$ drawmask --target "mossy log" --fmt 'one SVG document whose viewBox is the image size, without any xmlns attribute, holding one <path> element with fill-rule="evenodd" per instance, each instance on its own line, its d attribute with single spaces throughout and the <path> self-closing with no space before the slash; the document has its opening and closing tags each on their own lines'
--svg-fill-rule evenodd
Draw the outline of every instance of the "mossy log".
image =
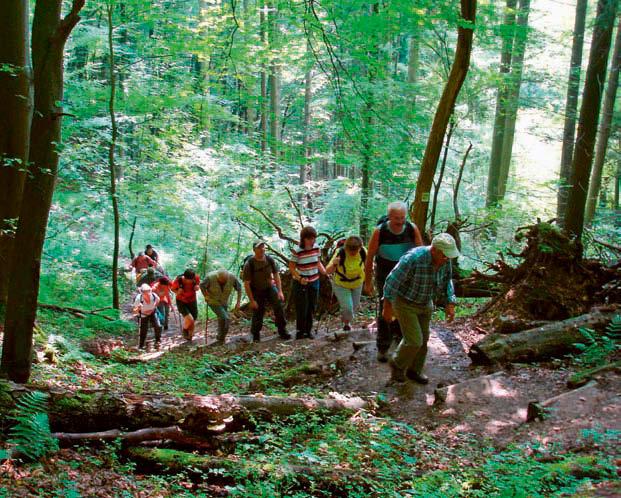
<svg viewBox="0 0 621 498">
<path fill-rule="evenodd" d="M 304 411 L 325 410 L 330 412 L 351 411 L 372 408 L 371 403 L 357 397 L 338 397 L 326 399 L 243 395 L 239 396 L 228 395 L 204 396 L 186 394 L 181 396 L 149 394 L 117 393 L 99 390 L 65 391 L 49 390 L 49 416 L 52 432 L 97 432 L 115 429 L 126 431 L 135 431 L 139 429 L 178 426 L 182 430 L 195 435 L 210 435 L 228 431 L 235 431 L 245 427 L 252 427 L 251 414 L 268 412 L 272 415 L 285 416 Z M 30 390 L 25 386 L 9 383 L 9 395 L 0 397 L 0 413 L 10 413 L 18 396 Z"/>
<path fill-rule="evenodd" d="M 604 326 L 611 320 L 615 313 L 597 311 L 587 314 L 509 335 L 497 334 L 491 334 L 472 346 L 468 354 L 472 360 L 474 364 L 489 364 L 513 362 L 530 362 L 552 357 L 558 357 L 576 350 L 575 344 L 584 342 L 585 338 L 579 328 L 600 328 Z"/>
<path fill-rule="evenodd" d="M 206 455 L 198 455 L 176 450 L 133 447 L 128 449 L 127 455 L 138 464 L 138 471 L 160 473 L 164 472 L 173 473 L 186 472 L 202 480 L 232 483 L 237 479 L 250 478 L 254 480 L 269 477 L 273 479 L 275 475 L 297 481 L 303 488 L 311 482 L 318 483 L 325 490 L 331 492 L 331 496 L 349 496 L 346 489 L 351 489 L 351 483 L 357 483 L 363 485 L 376 477 L 373 472 L 366 472 L 358 470 L 340 469 L 334 466 L 316 465 L 311 466 L 286 463 L 257 463 L 235 457 L 217 457 Z M 422 472 L 408 472 L 403 474 L 403 478 L 409 479 L 422 475 Z"/>
</svg>

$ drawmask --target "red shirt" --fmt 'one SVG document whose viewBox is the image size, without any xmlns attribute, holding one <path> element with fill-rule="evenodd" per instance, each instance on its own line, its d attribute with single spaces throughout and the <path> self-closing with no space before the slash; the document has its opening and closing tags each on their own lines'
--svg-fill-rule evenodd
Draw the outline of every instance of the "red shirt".
<svg viewBox="0 0 621 498">
<path fill-rule="evenodd" d="M 157 267 L 157 262 L 153 260 L 153 259 L 146 255 L 138 256 L 135 257 L 132 261 L 132 266 L 136 269 L 136 273 L 146 269 L 150 266 Z"/>
<path fill-rule="evenodd" d="M 170 295 L 171 285 L 164 285 L 160 284 L 157 280 L 152 286 L 153 290 L 158 296 L 160 298 L 160 302 L 169 305 L 171 304 Z"/>
<path fill-rule="evenodd" d="M 195 286 L 198 286 L 200 284 L 200 280 L 197 275 L 193 281 L 182 276 L 175 279 L 173 283 L 172 288 L 173 292 L 182 289 L 180 293 L 177 294 L 177 300 L 186 303 L 191 303 L 196 302 L 196 293 Z M 180 286 L 179 281 L 183 281 Z"/>
</svg>

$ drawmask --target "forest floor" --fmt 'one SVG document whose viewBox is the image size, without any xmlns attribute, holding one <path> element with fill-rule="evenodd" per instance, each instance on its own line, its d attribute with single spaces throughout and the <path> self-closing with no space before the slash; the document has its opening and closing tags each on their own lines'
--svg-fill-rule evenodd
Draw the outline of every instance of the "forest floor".
<svg viewBox="0 0 621 498">
<path fill-rule="evenodd" d="M 599 378 L 597 393 L 579 397 L 579 406 L 565 406 L 546 419 L 526 423 L 527 405 L 532 401 L 542 401 L 568 392 L 567 381 L 573 371 L 564 360 L 555 360 L 533 364 L 511 364 L 504 368 L 472 365 L 467 353 L 472 345 L 483 337 L 482 330 L 468 318 L 461 318 L 450 324 L 436 320 L 432 322 L 425 372 L 430 379 L 429 385 L 422 385 L 408 381 L 401 384 L 391 384 L 389 364 L 377 362 L 375 319 L 371 318 L 358 320 L 351 332 L 343 335 L 338 317 L 330 315 L 316 323 L 313 339 L 282 341 L 275 332 L 263 329 L 261 343 L 252 343 L 247 320 L 234 317 L 224 346 L 216 345 L 217 320 L 210 320 L 206 335 L 203 321 L 198 321 L 193 341 L 189 342 L 182 338 L 179 327 L 180 320 L 171 312 L 169 330 L 162 332 L 161 348 L 157 351 L 152 348 L 152 333 L 150 329 L 147 352 L 138 354 L 142 361 L 153 360 L 176 348 L 196 352 L 208 350 L 213 354 L 225 357 L 244 351 L 266 352 L 273 351 L 280 355 L 289 356 L 295 353 L 308 363 L 334 366 L 332 377 L 319 379 L 321 390 L 382 400 L 381 413 L 406 423 L 422 426 L 440 438 L 459 438 L 460 433 L 472 434 L 499 447 L 505 447 L 513 443 L 538 441 L 543 444 L 558 443 L 565 447 L 572 445 L 585 430 L 621 431 L 621 378 L 613 371 Z M 459 384 L 453 399 L 435 403 L 435 388 Z M 367 316 L 371 314 L 371 301 L 366 300 Z M 127 345 L 135 347 L 137 339 L 132 338 Z"/>
<path fill-rule="evenodd" d="M 523 444 L 541 461 L 558 461 L 554 453 L 605 454 L 614 461 L 618 477 L 621 466 L 621 456 L 618 450 L 621 431 L 621 380 L 615 371 L 600 375 L 595 386 L 589 386 L 556 407 L 543 421 L 525 422 L 529 401 L 542 401 L 571 391 L 565 384 L 574 370 L 570 358 L 532 364 L 512 364 L 505 367 L 473 367 L 467 353 L 470 346 L 483 337 L 482 329 L 470 318 L 463 317 L 450 324 L 439 321 L 434 314 L 425 371 L 431 382 L 424 386 L 410 382 L 389 384 L 389 366 L 376 360 L 374 303 L 365 297 L 359 319 L 350 333 L 344 335 L 337 316 L 329 316 L 318 321 L 313 339 L 283 341 L 279 339 L 270 320 L 266 320 L 260 344 L 250 340 L 248 319 L 242 315 L 235 317 L 225 345 L 215 345 L 217 320 L 210 320 L 206 337 L 203 321 L 199 321 L 193 341 L 188 342 L 181 337 L 178 318 L 171 313 L 169 330 L 163 331 L 161 349 L 153 350 L 153 332 L 149 331 L 147 352 L 137 350 L 137 330 L 124 338 L 124 360 L 131 364 L 162 365 L 151 384 L 139 384 L 139 378 L 150 376 L 138 366 L 133 378 L 112 377 L 117 373 L 103 374 L 93 367 L 79 363 L 72 368 L 84 387 L 99 387 L 102 379 L 121 392 L 137 389 L 149 392 L 171 392 L 162 379 L 163 372 L 177 369 L 181 357 L 235 364 L 245 358 L 287 360 L 283 365 L 306 363 L 326 366 L 320 372 L 283 380 L 279 393 L 297 396 L 311 389 L 314 396 L 332 394 L 361 396 L 378 404 L 373 417 L 406 424 L 425 435 L 417 444 L 427 448 L 417 468 L 430 472 L 451 468 L 464 457 L 459 448 L 475 440 L 483 453 L 489 448 L 501 451 Z M 133 476 L 135 469 L 131 464 L 109 463 L 105 461 L 120 462 L 114 446 L 97 450 L 93 448 L 64 449 L 43 463 L 43 467 L 19 467 L 6 464 L 0 465 L 0 498 L 11 496 L 229 496 L 219 487 L 198 487 L 186 475 L 177 479 L 174 487 L 157 476 Z M 621 484 L 612 478 L 590 485 L 588 492 L 554 496 L 621 496 Z M 212 388 L 203 383 L 204 373 L 190 369 L 196 384 L 174 385 L 174 392 L 192 391 L 190 386 L 201 385 L 204 393 L 225 392 L 226 383 Z M 271 376 L 237 386 L 240 392 L 251 394 L 270 391 Z M 436 400 L 436 388 L 454 386 L 444 401 Z M 464 490 L 459 496 L 510 496 L 503 493 L 478 494 Z M 51 379 L 47 379 L 59 386 L 68 385 L 66 379 Z M 131 320 L 127 304 L 124 317 Z M 432 496 L 457 496 L 438 492 Z M 246 491 L 239 496 L 258 496 Z M 524 496 L 549 496 L 545 493 Z"/>
</svg>

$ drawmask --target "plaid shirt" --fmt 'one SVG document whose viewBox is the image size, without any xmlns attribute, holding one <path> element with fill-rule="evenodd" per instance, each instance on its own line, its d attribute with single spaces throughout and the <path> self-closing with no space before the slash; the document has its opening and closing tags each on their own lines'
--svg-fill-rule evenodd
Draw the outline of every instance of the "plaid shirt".
<svg viewBox="0 0 621 498">
<path fill-rule="evenodd" d="M 402 256 L 397 264 L 387 277 L 384 288 L 384 297 L 394 303 L 398 296 L 417 305 L 428 305 L 435 299 L 438 304 L 455 303 L 456 298 L 452 281 L 452 266 L 450 260 L 436 271 L 433 269 L 430 245 L 411 249 Z"/>
</svg>

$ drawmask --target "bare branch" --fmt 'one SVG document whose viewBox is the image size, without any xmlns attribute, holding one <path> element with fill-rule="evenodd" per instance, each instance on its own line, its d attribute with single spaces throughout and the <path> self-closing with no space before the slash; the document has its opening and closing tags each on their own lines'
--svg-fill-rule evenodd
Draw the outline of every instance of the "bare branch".
<svg viewBox="0 0 621 498">
<path fill-rule="evenodd" d="M 253 209 L 263 216 L 266 221 L 276 230 L 281 240 L 285 240 L 297 245 L 298 241 L 290 237 L 285 235 L 281 227 L 274 222 L 260 209 L 252 205 L 248 206 Z"/>
<path fill-rule="evenodd" d="M 300 227 L 303 228 L 304 226 L 302 215 L 301 211 L 300 211 L 299 207 L 295 201 L 290 190 L 286 185 L 285 187 L 284 187 L 288 195 L 293 206 L 296 211 L 298 216 L 298 220 L 300 224 Z"/>
</svg>

